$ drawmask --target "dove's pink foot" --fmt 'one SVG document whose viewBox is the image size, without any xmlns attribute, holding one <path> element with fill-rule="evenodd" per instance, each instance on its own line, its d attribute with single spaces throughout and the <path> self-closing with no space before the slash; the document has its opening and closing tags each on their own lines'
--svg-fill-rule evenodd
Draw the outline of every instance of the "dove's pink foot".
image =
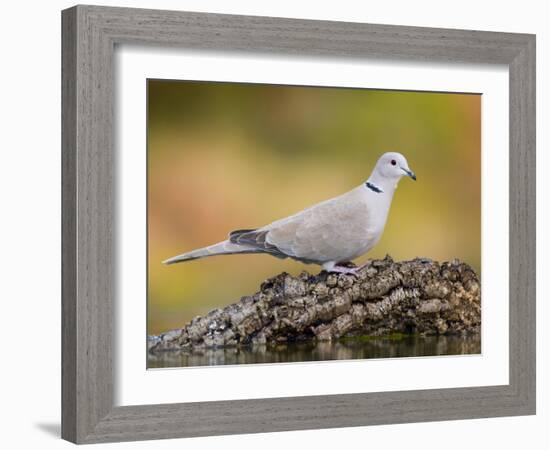
<svg viewBox="0 0 550 450">
<path fill-rule="evenodd" d="M 354 267 L 334 266 L 331 272 L 335 273 L 339 273 L 353 275 L 358 275 L 358 269 L 360 268 Z"/>
<path fill-rule="evenodd" d="M 336 263 L 331 262 L 323 264 L 323 269 L 327 271 L 327 272 L 336 273 L 348 274 L 357 276 L 360 270 L 366 266 L 366 264 L 356 267 L 348 267 L 336 264 Z"/>
</svg>

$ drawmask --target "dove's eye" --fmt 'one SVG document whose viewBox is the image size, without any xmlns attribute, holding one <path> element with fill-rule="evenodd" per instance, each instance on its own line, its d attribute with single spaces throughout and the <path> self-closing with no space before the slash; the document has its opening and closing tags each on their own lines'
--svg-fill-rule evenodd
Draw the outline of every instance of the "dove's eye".
<svg viewBox="0 0 550 450">
<path fill-rule="evenodd" d="M 391 165 L 395 166 L 396 164 L 396 160 L 392 159 L 391 161 Z"/>
</svg>

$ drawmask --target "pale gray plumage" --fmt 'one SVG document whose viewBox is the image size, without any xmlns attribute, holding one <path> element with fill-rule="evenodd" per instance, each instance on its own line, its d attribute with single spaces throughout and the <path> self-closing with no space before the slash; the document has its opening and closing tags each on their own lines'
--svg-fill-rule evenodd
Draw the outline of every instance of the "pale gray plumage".
<svg viewBox="0 0 550 450">
<path fill-rule="evenodd" d="M 350 272 L 354 270 L 339 266 L 369 251 L 379 240 L 383 231 L 395 189 L 400 178 L 406 175 L 416 180 L 414 173 L 409 169 L 407 161 L 402 154 L 390 152 L 381 156 L 367 182 L 340 196 L 321 202 L 293 215 L 256 229 L 238 230 L 230 233 L 228 240 L 168 259 L 164 263 L 171 264 L 215 255 L 245 253 L 266 253 L 281 258 L 289 257 L 307 263 L 321 264 L 327 271 Z"/>
</svg>

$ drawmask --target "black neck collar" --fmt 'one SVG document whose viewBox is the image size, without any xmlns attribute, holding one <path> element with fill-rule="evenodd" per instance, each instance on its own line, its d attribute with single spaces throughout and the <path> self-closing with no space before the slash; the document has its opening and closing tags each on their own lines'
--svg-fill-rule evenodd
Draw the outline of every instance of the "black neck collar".
<svg viewBox="0 0 550 450">
<path fill-rule="evenodd" d="M 372 183 L 371 183 L 367 181 L 365 184 L 366 187 L 376 193 L 383 193 L 383 190 L 377 186 Z"/>
</svg>

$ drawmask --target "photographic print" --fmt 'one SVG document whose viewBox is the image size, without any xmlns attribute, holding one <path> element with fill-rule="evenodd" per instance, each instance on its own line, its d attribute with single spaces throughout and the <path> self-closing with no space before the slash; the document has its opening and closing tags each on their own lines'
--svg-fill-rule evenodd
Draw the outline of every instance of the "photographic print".
<svg viewBox="0 0 550 450">
<path fill-rule="evenodd" d="M 451 93 L 151 79 L 147 83 L 147 368 L 203 366 L 474 354 L 481 354 L 481 94 Z"/>
</svg>

